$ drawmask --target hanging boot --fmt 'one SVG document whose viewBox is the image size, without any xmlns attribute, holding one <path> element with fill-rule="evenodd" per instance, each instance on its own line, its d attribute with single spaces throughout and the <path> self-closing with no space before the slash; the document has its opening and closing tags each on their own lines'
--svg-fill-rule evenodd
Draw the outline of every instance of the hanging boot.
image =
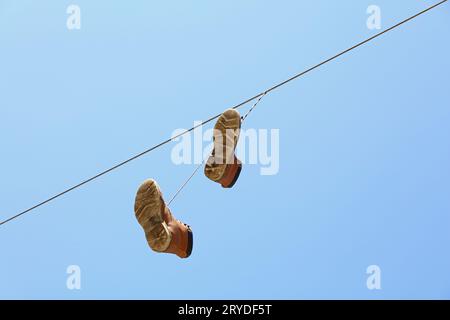
<svg viewBox="0 0 450 320">
<path fill-rule="evenodd" d="M 204 173 L 209 179 L 220 184 L 225 188 L 231 188 L 236 182 L 240 174 L 243 165 L 235 155 L 235 149 L 239 138 L 241 123 L 241 118 L 239 112 L 234 109 L 227 109 L 219 118 L 215 124 L 213 138 L 214 147 L 211 155 L 206 163 Z"/>
<path fill-rule="evenodd" d="M 166 205 L 159 187 L 155 180 L 149 179 L 144 182 L 137 191 L 134 208 L 136 217 L 139 223 L 145 231 L 146 238 L 150 248 L 157 252 L 171 253 L 176 255 L 181 258 L 186 258 L 190 256 L 193 245 L 193 235 L 189 226 L 175 219 L 171 213 L 170 209 Z"/>
</svg>

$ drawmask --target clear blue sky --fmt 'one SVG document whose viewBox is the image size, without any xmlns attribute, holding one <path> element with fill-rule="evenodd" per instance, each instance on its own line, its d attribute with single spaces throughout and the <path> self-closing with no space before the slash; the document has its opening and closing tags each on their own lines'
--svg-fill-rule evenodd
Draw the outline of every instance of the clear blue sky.
<svg viewBox="0 0 450 320">
<path fill-rule="evenodd" d="M 189 165 L 175 166 L 170 159 L 172 145 L 168 145 L 58 200 L 0 228 L 0 298 L 148 298 L 152 299 L 281 298 L 450 298 L 450 160 L 449 21 L 450 7 L 448 3 L 411 23 L 267 96 L 245 125 L 252 128 L 280 129 L 280 174 L 261 177 L 258 164 L 246 166 L 236 187 L 225 191 L 199 173 L 172 207 L 175 215 L 192 226 L 195 238 L 193 256 L 187 260 L 151 253 L 132 211 L 135 192 L 141 181 L 150 176 L 158 180 L 167 198 L 194 169 Z M 174 129 L 191 127 L 194 120 L 202 120 L 376 33 L 366 27 L 366 8 L 373 3 L 381 6 L 383 29 L 423 9 L 435 1 L 255 1 L 50 1 L 0 0 L 0 218 L 6 218 L 169 137 Z M 369 291 L 366 286 L 366 267 L 375 264 L 382 269 L 382 291 Z M 66 288 L 66 267 L 80 265 L 82 289 L 74 292 Z M 66 7 L 73 3 L 81 7 L 81 30 L 68 31 Z"/>
</svg>

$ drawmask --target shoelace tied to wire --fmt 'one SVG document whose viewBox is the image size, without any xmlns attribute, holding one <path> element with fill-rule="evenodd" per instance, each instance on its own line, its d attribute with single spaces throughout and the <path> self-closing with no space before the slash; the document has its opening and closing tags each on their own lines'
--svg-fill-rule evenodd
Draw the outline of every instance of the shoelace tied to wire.
<svg viewBox="0 0 450 320">
<path fill-rule="evenodd" d="M 193 172 L 175 193 L 171 199 L 169 201 L 167 205 L 170 206 L 192 179 L 203 165 L 204 165 L 206 158 L 202 160 L 202 161 L 194 170 Z M 265 92 L 264 94 L 260 96 L 257 100 L 247 112 L 244 116 L 241 116 L 241 124 L 243 124 L 245 120 L 248 116 L 256 107 L 260 102 L 266 94 Z"/>
</svg>

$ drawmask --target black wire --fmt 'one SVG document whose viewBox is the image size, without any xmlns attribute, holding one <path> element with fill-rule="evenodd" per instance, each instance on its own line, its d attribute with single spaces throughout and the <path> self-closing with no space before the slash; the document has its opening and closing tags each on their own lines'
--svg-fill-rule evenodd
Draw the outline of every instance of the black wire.
<svg viewBox="0 0 450 320">
<path fill-rule="evenodd" d="M 233 109 L 237 109 L 246 104 L 262 96 L 267 94 L 292 81 L 316 69 L 325 64 L 330 62 L 347 53 L 369 42 L 394 29 L 443 4 L 449 0 L 443 0 L 412 16 L 377 34 L 331 57 L 304 71 L 299 73 L 284 81 L 232 107 Z M 88 183 L 134 160 L 143 156 L 183 135 L 188 133 L 203 125 L 204 125 L 218 118 L 222 114 L 219 114 L 199 124 L 144 151 L 98 174 L 74 186 L 69 188 L 62 192 L 55 195 L 50 198 L 27 209 L 1 222 L 0 221 L 0 226 L 9 222 L 29 212 L 54 200 Z"/>
</svg>

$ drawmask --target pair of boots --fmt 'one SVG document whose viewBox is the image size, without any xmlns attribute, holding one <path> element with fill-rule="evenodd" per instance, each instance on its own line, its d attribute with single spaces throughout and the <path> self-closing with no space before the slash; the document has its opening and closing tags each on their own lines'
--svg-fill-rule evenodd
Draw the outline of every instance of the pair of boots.
<svg viewBox="0 0 450 320">
<path fill-rule="evenodd" d="M 134 209 L 137 220 L 144 230 L 149 247 L 157 252 L 171 253 L 176 255 L 181 258 L 186 258 L 190 256 L 193 246 L 193 234 L 190 226 L 176 219 L 166 205 L 159 187 L 155 180 L 148 178 L 139 188 L 136 196 Z M 242 165 L 235 155 L 235 150 L 239 137 L 241 122 L 241 118 L 237 110 L 231 109 L 227 109 L 219 118 L 216 123 L 214 128 L 213 141 L 214 147 L 211 155 L 206 163 L 204 173 L 211 180 L 220 184 L 225 188 L 231 188 L 237 180 L 241 171 Z"/>
</svg>

